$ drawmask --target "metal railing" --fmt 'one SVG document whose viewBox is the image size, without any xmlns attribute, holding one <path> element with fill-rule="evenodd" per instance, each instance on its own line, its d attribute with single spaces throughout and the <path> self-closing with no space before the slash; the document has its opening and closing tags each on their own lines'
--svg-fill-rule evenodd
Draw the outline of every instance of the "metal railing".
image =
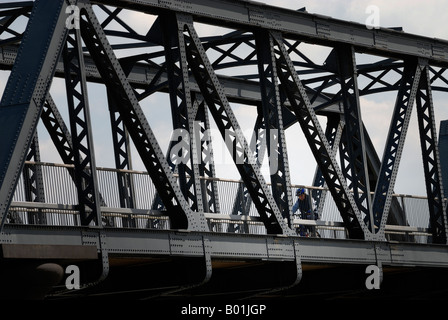
<svg viewBox="0 0 448 320">
<path fill-rule="evenodd" d="M 97 173 L 100 196 L 102 203 L 101 210 L 103 226 L 117 228 L 141 228 L 170 229 L 170 220 L 163 210 L 153 210 L 157 194 L 156 190 L 147 172 L 101 168 L 97 168 Z M 80 226 L 77 193 L 73 179 L 74 169 L 72 165 L 26 162 L 25 169 L 29 170 L 38 168 L 41 173 L 42 178 L 44 201 L 38 202 L 31 200 L 30 191 L 34 186 L 29 185 L 30 181 L 22 175 L 18 183 L 9 212 L 6 223 L 27 224 L 39 224 L 57 226 Z M 211 232 L 224 232 L 258 234 L 266 234 L 266 229 L 260 220 L 256 209 L 248 196 L 244 197 L 243 181 L 213 178 L 206 178 L 214 183 L 218 190 L 220 212 L 204 212 Z M 386 225 L 386 237 L 390 240 L 410 241 L 414 242 L 425 243 L 430 235 L 428 229 L 429 213 L 427 197 L 404 195 L 393 195 L 397 200 L 406 223 L 402 225 Z M 336 238 L 345 239 L 347 235 L 340 215 L 330 193 L 328 192 L 318 220 L 306 220 L 294 218 L 291 225 L 295 229 L 302 225 L 310 226 L 314 232 L 309 236 L 318 236 L 324 238 Z M 121 208 L 117 175 L 126 175 L 134 184 L 134 208 Z M 295 190 L 300 187 L 305 187 L 310 195 L 314 187 L 297 185 L 293 185 L 294 202 L 296 201 Z M 241 206 L 244 198 L 247 206 Z M 241 208 L 236 215 L 235 207 Z"/>
</svg>

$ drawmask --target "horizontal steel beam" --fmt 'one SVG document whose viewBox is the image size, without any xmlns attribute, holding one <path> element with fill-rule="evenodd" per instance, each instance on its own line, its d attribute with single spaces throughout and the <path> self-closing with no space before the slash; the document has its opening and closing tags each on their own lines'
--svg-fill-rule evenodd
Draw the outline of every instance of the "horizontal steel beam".
<svg viewBox="0 0 448 320">
<path fill-rule="evenodd" d="M 306 238 L 291 236 L 254 235 L 201 232 L 185 232 L 170 230 L 135 230 L 127 229 L 105 228 L 109 257 L 118 256 L 138 257 L 146 256 L 172 256 L 199 257 L 203 255 L 202 240 L 206 236 L 209 240 L 211 259 L 286 261 L 295 261 L 294 243 L 300 244 L 301 259 L 302 263 L 362 264 L 376 264 L 380 261 L 383 266 L 406 267 L 412 266 L 427 267 L 448 267 L 448 247 L 442 245 L 380 242 L 353 240 Z M 38 226 L 12 225 L 6 224 L 0 238 L 0 242 L 12 244 L 29 245 L 51 245 L 55 243 L 66 246 L 96 245 L 99 251 L 98 237 L 95 241 L 94 233 L 88 227 Z M 89 241 L 83 243 L 83 238 L 89 235 Z"/>
<path fill-rule="evenodd" d="M 346 43 L 354 46 L 357 52 L 367 52 L 381 56 L 394 57 L 400 57 L 409 56 L 427 58 L 433 65 L 448 66 L 448 41 L 411 34 L 387 28 L 369 29 L 364 24 L 340 20 L 325 16 L 267 5 L 256 2 L 244 0 L 192 0 L 184 1 L 168 0 L 164 1 L 154 0 L 96 0 L 92 3 L 117 6 L 123 8 L 156 14 L 161 10 L 167 10 L 192 14 L 195 21 L 219 25 L 225 27 L 242 29 L 264 28 L 283 32 L 285 38 L 289 37 L 306 40 L 308 42 L 325 45 L 332 46 L 336 43 Z"/>
<path fill-rule="evenodd" d="M 79 212 L 78 206 L 74 205 L 33 202 L 12 202 L 10 208 L 13 211 L 34 211 L 38 212 L 42 211 L 55 212 L 61 212 L 65 211 L 68 214 L 78 214 Z M 123 208 L 101 207 L 102 216 L 105 217 L 124 216 L 143 217 L 162 217 L 169 218 L 165 211 L 146 209 Z M 226 223 L 235 222 L 255 222 L 262 223 L 260 217 L 256 216 L 241 215 L 217 213 L 204 213 L 205 218 L 208 220 L 212 220 L 215 222 L 222 222 Z M 343 222 L 333 221 L 313 220 L 294 218 L 291 222 L 293 226 L 304 225 L 324 228 L 333 228 L 343 230 L 345 226 Z M 385 225 L 385 232 L 416 233 L 430 235 L 428 228 L 399 225 Z"/>
<path fill-rule="evenodd" d="M 217 75 L 218 78 L 225 91 L 225 93 L 230 102 L 254 105 L 261 103 L 261 96 L 259 83 L 255 81 L 249 81 L 240 79 L 233 77 L 221 75 Z M 143 63 L 136 63 L 130 71 L 128 75 L 129 82 L 134 88 L 141 89 L 147 88 L 158 74 L 159 70 L 152 66 L 150 67 Z M 18 48 L 19 47 L 11 45 L 1 47 L 0 52 L 4 53 L 0 55 L 0 69 L 11 70 L 14 64 Z M 84 60 L 87 80 L 94 83 L 104 83 L 94 63 L 89 55 L 85 55 Z M 162 72 L 156 85 L 160 85 L 157 91 L 164 92 L 168 92 L 168 78 L 166 72 Z M 321 114 L 327 112 L 342 113 L 338 104 L 326 106 L 317 113 Z M 62 61 L 57 64 L 55 76 L 64 78 L 64 70 Z M 193 76 L 189 79 L 192 92 L 200 92 L 199 88 Z M 318 97 L 314 102 L 315 105 L 320 105 L 328 102 Z M 310 98 L 314 93 L 309 93 Z"/>
<path fill-rule="evenodd" d="M 65 259 L 88 260 L 93 260 L 98 259 L 97 250 L 95 246 L 81 245 L 61 245 L 55 244 L 51 245 L 29 244 L 0 244 L 1 257 L 5 259 Z"/>
</svg>

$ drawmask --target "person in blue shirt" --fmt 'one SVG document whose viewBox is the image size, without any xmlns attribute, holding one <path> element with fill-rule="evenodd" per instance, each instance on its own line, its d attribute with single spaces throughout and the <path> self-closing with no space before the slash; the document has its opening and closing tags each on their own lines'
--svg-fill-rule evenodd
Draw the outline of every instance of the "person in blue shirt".
<svg viewBox="0 0 448 320">
<path fill-rule="evenodd" d="M 302 219 L 314 220 L 315 216 L 313 211 L 311 207 L 311 203 L 309 197 L 306 193 L 304 188 L 300 188 L 296 191 L 296 195 L 298 198 L 292 209 L 294 215 L 298 211 L 297 215 Z M 300 236 L 308 236 L 313 235 L 315 231 L 314 232 L 315 227 L 309 226 L 300 225 L 297 229 Z"/>
</svg>

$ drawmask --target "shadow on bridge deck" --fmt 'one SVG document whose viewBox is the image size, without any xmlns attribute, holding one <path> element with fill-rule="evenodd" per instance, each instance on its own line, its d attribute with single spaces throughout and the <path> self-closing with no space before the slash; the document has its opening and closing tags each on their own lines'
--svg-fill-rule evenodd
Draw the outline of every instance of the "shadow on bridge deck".
<svg viewBox="0 0 448 320">
<path fill-rule="evenodd" d="M 63 284 L 52 290 L 46 299 L 51 300 L 70 299 L 151 300 L 155 301 L 178 300 L 224 301 L 231 300 L 299 300 L 307 299 L 311 300 L 384 299 L 429 299 L 444 300 L 448 299 L 448 272 L 443 268 L 383 268 L 383 279 L 380 289 L 367 290 L 365 283 L 366 279 L 365 265 L 325 264 L 302 264 L 303 275 L 300 283 L 288 289 L 276 290 L 294 283 L 295 263 L 252 260 L 212 260 L 213 272 L 208 282 L 202 283 L 205 273 L 202 259 L 181 257 L 153 258 L 112 258 L 110 272 L 106 280 L 99 284 L 90 288 L 81 290 L 61 291 Z M 94 279 L 98 274 L 93 272 L 90 276 Z M 88 269 L 99 271 L 92 266 Z"/>
</svg>

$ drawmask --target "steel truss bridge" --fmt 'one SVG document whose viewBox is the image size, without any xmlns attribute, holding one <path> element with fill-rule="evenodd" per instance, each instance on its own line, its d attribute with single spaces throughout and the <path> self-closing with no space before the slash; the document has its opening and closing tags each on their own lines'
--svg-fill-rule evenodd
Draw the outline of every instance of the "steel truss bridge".
<svg viewBox="0 0 448 320">
<path fill-rule="evenodd" d="M 0 234 L 2 281 L 2 296 L 64 298 L 126 297 L 153 298 L 199 297 L 204 298 L 297 297 L 301 296 L 344 297 L 448 297 L 447 203 L 444 197 L 442 174 L 446 176 L 447 158 L 446 122 L 442 122 L 439 137 L 436 132 L 433 93 L 447 93 L 448 42 L 389 29 L 369 29 L 363 25 L 308 13 L 305 9 L 294 11 L 244 0 L 133 0 L 93 1 L 37 0 L 33 2 L 0 3 L 0 66 L 9 76 L 0 102 Z M 415 215 L 424 219 L 423 226 L 410 223 L 411 201 L 393 192 L 413 108 L 416 112 L 427 195 L 417 200 L 423 204 Z M 301 160 L 288 157 L 285 136 L 286 129 L 299 126 L 309 147 L 316 164 L 315 179 L 308 189 L 320 218 L 316 221 L 303 220 L 291 215 L 298 185 L 292 184 L 289 163 Z M 396 96 L 384 150 L 380 159 L 361 117 L 360 96 L 391 92 Z M 92 102 L 86 91 L 93 84 L 105 87 L 106 121 L 110 121 L 115 168 L 101 168 L 96 165 L 92 127 Z M 163 151 L 149 120 L 158 112 L 145 110 L 145 101 L 157 93 L 168 96 L 173 128 L 182 134 Z M 241 179 L 234 182 L 215 175 L 212 142 L 206 134 L 214 123 L 227 146 Z M 243 135 L 234 104 L 252 105 L 257 116 L 251 143 Z M 37 125 L 45 127 L 62 164 L 42 163 Z M 366 290 L 366 268 L 370 264 L 378 267 L 382 281 L 380 290 Z M 69 265 L 79 268 L 80 288 L 72 290 L 64 283 Z M 329 54 L 323 63 L 317 63 L 305 48 L 310 45 L 326 49 Z M 57 92 L 66 96 L 66 105 L 57 105 L 51 85 L 57 78 L 64 83 Z M 295 232 L 298 225 L 313 226 L 320 236 L 302 237 Z M 266 178 L 260 169 L 263 154 L 276 169 Z M 131 149 L 144 165 L 145 172 L 132 169 Z M 146 22 L 147 29 L 134 27 L 135 13 Z M 372 61 L 360 64 L 358 56 L 368 56 Z M 212 35 L 200 36 L 203 29 L 217 31 Z M 179 142 L 186 146 L 178 154 Z M 330 207 L 337 215 L 329 216 Z"/>
</svg>

